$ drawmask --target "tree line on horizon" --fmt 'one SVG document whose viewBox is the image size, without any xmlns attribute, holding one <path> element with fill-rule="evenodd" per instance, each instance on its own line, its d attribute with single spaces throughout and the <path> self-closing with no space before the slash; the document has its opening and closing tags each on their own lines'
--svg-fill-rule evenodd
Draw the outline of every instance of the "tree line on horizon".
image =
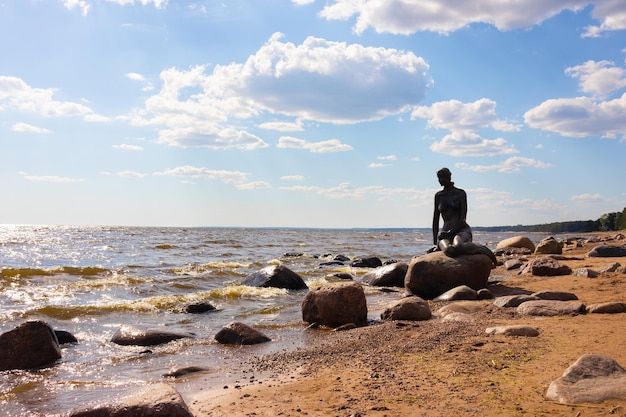
<svg viewBox="0 0 626 417">
<path fill-rule="evenodd" d="M 626 207 L 620 212 L 616 212 L 606 213 L 596 220 L 584 220 L 574 221 L 556 222 L 544 224 L 530 225 L 501 226 L 489 227 L 472 227 L 477 230 L 492 232 L 504 232 L 508 231 L 517 232 L 565 233 L 577 233 L 601 231 L 613 231 L 626 230 Z"/>
</svg>

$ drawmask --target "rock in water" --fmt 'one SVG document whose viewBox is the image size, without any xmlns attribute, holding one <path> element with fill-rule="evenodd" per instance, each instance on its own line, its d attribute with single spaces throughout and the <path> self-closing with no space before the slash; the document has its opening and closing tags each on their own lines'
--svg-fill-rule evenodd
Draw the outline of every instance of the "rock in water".
<svg viewBox="0 0 626 417">
<path fill-rule="evenodd" d="M 215 335 L 215 339 L 222 344 L 249 345 L 263 343 L 271 341 L 271 339 L 255 329 L 241 322 L 232 322 L 224 327 Z"/>
<path fill-rule="evenodd" d="M 257 287 L 263 287 L 282 288 L 292 290 L 299 290 L 308 289 L 307 285 L 299 275 L 283 265 L 271 265 L 260 270 L 248 276 L 242 281 L 242 285 Z"/>
<path fill-rule="evenodd" d="M 51 364 L 62 357 L 61 352 L 55 332 L 47 323 L 40 321 L 31 321 L 22 324 L 10 331 L 0 335 L 0 371 L 15 369 L 31 369 L 46 366 Z"/>
<path fill-rule="evenodd" d="M 187 333 L 180 333 L 161 330 L 144 329 L 131 326 L 122 326 L 112 337 L 111 342 L 120 345 L 149 346 L 159 345 L 183 338 L 193 338 L 194 335 Z"/>
<path fill-rule="evenodd" d="M 376 269 L 363 275 L 362 282 L 373 286 L 400 287 L 404 287 L 404 281 L 408 267 L 408 263 L 404 262 L 398 262 L 376 268 Z"/>
<path fill-rule="evenodd" d="M 432 299 L 451 289 L 462 285 L 466 285 L 475 290 L 480 290 L 486 286 L 493 264 L 492 259 L 486 254 L 479 254 L 463 255 L 452 258 L 439 251 L 413 258 L 409 265 L 405 279 L 405 288 L 411 294 L 427 299 Z"/>
</svg>

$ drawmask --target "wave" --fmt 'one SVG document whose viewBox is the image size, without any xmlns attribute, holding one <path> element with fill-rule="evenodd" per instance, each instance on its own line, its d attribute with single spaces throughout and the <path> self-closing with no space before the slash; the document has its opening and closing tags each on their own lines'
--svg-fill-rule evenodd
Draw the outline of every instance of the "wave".
<svg viewBox="0 0 626 417">
<path fill-rule="evenodd" d="M 85 267 L 63 266 L 47 268 L 2 268 L 0 271 L 0 277 L 5 278 L 25 278 L 37 276 L 71 275 L 82 276 L 94 276 L 112 273 L 111 269 L 93 266 Z"/>
</svg>

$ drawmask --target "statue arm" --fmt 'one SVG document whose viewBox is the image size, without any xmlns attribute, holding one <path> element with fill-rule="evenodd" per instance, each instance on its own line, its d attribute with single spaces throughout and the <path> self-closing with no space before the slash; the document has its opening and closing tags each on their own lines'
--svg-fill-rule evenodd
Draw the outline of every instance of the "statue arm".
<svg viewBox="0 0 626 417">
<path fill-rule="evenodd" d="M 467 204 L 467 195 L 465 191 L 462 191 L 461 209 L 462 219 L 463 222 L 466 222 L 467 216 L 468 205 Z"/>
<path fill-rule="evenodd" d="M 439 222 L 440 216 L 439 206 L 438 195 L 435 195 L 434 204 L 434 210 L 432 226 L 433 242 L 434 246 L 438 244 L 438 242 Z"/>
</svg>

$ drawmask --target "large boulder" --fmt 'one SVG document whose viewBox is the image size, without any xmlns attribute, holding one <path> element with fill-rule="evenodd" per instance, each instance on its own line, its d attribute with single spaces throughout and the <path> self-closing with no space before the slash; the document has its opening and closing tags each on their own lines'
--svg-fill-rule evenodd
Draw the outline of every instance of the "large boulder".
<svg viewBox="0 0 626 417">
<path fill-rule="evenodd" d="M 523 236 L 515 236 L 510 238 L 505 239 L 499 242 L 496 247 L 496 251 L 502 250 L 506 248 L 524 248 L 528 249 L 531 253 L 535 251 L 535 246 L 531 239 L 527 237 Z"/>
<path fill-rule="evenodd" d="M 545 397 L 551 400 L 569 404 L 588 403 L 599 403 L 611 399 L 626 399 L 626 371 L 613 359 L 603 355 L 587 354 L 580 357 L 576 362 L 566 369 L 562 376 L 550 384 Z"/>
<path fill-rule="evenodd" d="M 381 319 L 386 320 L 409 320 L 413 321 L 426 320 L 430 318 L 432 314 L 428 303 L 419 297 L 415 296 L 411 296 L 400 299 L 388 306 L 381 314 Z"/>
<path fill-rule="evenodd" d="M 561 242 L 560 242 L 552 236 L 550 236 L 541 240 L 537 245 L 535 250 L 535 254 L 562 254 L 563 246 Z"/>
<path fill-rule="evenodd" d="M 193 416 L 178 391 L 170 385 L 161 383 L 162 384 L 151 385 L 118 403 L 106 405 L 99 405 L 75 410 L 69 414 L 70 417 L 193 417 Z"/>
<path fill-rule="evenodd" d="M 282 265 L 271 265 L 249 275 L 242 280 L 242 285 L 257 287 L 263 287 L 282 288 L 292 290 L 301 290 L 308 289 L 308 287 L 300 275 L 281 264 Z"/>
<path fill-rule="evenodd" d="M 588 252 L 587 256 L 592 257 L 626 257 L 626 246 L 622 245 L 616 246 L 618 245 L 602 245 L 594 247 L 591 251 Z"/>
<path fill-rule="evenodd" d="M 118 345 L 133 346 L 151 346 L 163 344 L 176 340 L 184 338 L 193 338 L 194 334 L 174 332 L 157 329 L 146 329 L 134 326 L 124 325 L 118 329 L 110 341 Z"/>
<path fill-rule="evenodd" d="M 222 344 L 249 345 L 263 343 L 271 341 L 271 339 L 259 331 L 241 322 L 232 322 L 221 329 L 215 336 L 216 341 Z"/>
<path fill-rule="evenodd" d="M 427 299 L 432 299 L 451 289 L 462 285 L 466 285 L 475 290 L 483 289 L 486 285 L 493 265 L 492 259 L 488 256 L 483 254 L 464 255 L 452 258 L 439 251 L 415 257 L 410 262 L 405 279 L 405 288 L 411 294 Z"/>
<path fill-rule="evenodd" d="M 352 323 L 357 326 L 365 326 L 367 323 L 367 309 L 365 293 L 361 285 L 354 282 L 339 282 L 327 284 L 311 289 L 304 298 L 301 305 L 303 321 L 331 327 L 338 327 L 347 324 Z"/>
<path fill-rule="evenodd" d="M 404 287 L 404 281 L 408 267 L 408 263 L 404 262 L 398 262 L 379 267 L 363 275 L 361 279 L 363 283 L 373 286 L 394 287 Z"/>
<path fill-rule="evenodd" d="M 58 341 L 55 332 L 47 323 L 40 321 L 29 321 L 18 326 L 14 329 L 0 335 L 0 371 L 15 369 L 29 369 L 43 367 L 53 363 L 62 357 Z"/>
<path fill-rule="evenodd" d="M 521 274 L 528 273 L 537 276 L 553 276 L 568 275 L 572 273 L 572 269 L 568 265 L 562 264 L 552 257 L 537 257 L 527 264 L 524 267 L 520 272 Z"/>
</svg>

